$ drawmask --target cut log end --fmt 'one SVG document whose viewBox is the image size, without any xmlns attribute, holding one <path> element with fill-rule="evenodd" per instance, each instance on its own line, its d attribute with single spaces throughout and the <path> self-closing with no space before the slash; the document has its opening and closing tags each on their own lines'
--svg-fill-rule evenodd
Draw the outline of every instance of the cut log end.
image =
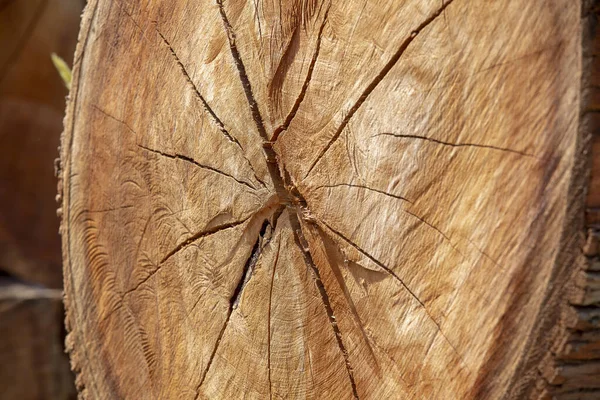
<svg viewBox="0 0 600 400">
<path fill-rule="evenodd" d="M 70 350 L 84 397 L 147 398 L 302 398 L 363 399 L 388 398 L 593 398 L 597 393 L 598 334 L 595 261 L 598 247 L 591 233 L 584 253 L 584 210 L 593 215 L 592 190 L 586 203 L 590 133 L 583 122 L 590 66 L 586 59 L 595 14 L 582 14 L 582 5 L 575 1 L 476 3 L 462 0 L 390 2 L 287 1 L 277 4 L 219 1 L 155 2 L 148 6 L 90 1 L 83 19 L 61 149 L 62 232 Z"/>
</svg>

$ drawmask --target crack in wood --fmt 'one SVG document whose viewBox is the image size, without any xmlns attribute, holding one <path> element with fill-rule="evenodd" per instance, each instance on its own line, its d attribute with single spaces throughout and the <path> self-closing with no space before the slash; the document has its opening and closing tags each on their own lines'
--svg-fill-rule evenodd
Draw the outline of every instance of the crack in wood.
<svg viewBox="0 0 600 400">
<path fill-rule="evenodd" d="M 310 62 L 306 77 L 300 92 L 293 106 L 285 120 L 284 123 L 275 129 L 270 140 L 271 142 L 275 142 L 279 139 L 280 134 L 287 130 L 292 121 L 296 115 L 298 110 L 304 99 L 309 85 L 312 78 L 313 71 L 316 64 L 317 59 L 319 55 L 323 32 L 331 5 L 330 2 L 325 12 L 321 26 L 319 30 L 315 46 L 315 51 Z"/>
<path fill-rule="evenodd" d="M 249 217 L 248 225 L 243 231 L 236 243 L 232 248 L 226 260 L 223 261 L 216 269 L 224 268 L 223 266 L 231 262 L 234 256 L 244 242 L 244 237 L 254 224 L 255 222 L 260 221 L 269 220 L 269 217 L 272 213 L 274 206 L 273 201 L 268 201 L 262 209 L 258 211 L 254 214 Z M 193 305 L 190 310 L 188 314 L 191 314 L 201 300 L 202 299 L 198 298 Z M 274 215 L 278 216 L 281 212 L 277 209 Z M 270 224 L 273 226 L 272 231 L 274 231 L 276 224 L 276 222 Z"/>
<path fill-rule="evenodd" d="M 229 300 L 229 307 L 226 319 L 222 327 L 214 347 L 211 353 L 207 366 L 202 375 L 196 390 L 196 395 L 195 399 L 198 399 L 200 394 L 200 390 L 209 372 L 221 343 L 224 334 L 227 328 L 233 312 L 239 304 L 242 293 L 259 258 L 262 251 L 261 240 L 269 224 L 268 219 L 264 219 L 261 230 L 258 234 L 252 250 L 244 266 L 240 279 Z"/>
<path fill-rule="evenodd" d="M 231 135 L 225 127 L 223 123 L 202 95 L 190 76 L 185 67 L 169 42 L 161 32 L 155 27 L 157 33 L 161 38 L 169 50 L 180 69 L 186 80 L 193 90 L 196 96 L 201 102 L 208 113 L 209 113 L 221 132 L 230 142 L 234 143 L 243 151 L 242 147 L 238 140 Z"/>
<path fill-rule="evenodd" d="M 248 164 L 255 178 L 262 186 L 266 188 L 266 184 L 257 174 L 252 164 L 245 154 L 245 151 L 237 139 L 232 136 L 225 127 L 223 123 L 220 119 L 208 104 L 208 103 L 200 93 L 183 64 L 177 55 L 170 43 L 155 25 L 155 30 L 169 49 L 185 78 L 191 86 L 195 94 L 201 101 L 206 111 L 210 114 L 218 128 L 228 141 L 233 143 L 242 151 L 242 156 Z M 120 2 L 117 2 L 120 8 L 142 34 L 143 38 L 149 41 L 144 31 L 133 17 L 124 7 Z M 108 117 L 113 119 L 126 125 L 131 132 L 136 133 L 131 127 L 124 122 L 112 116 L 96 106 L 93 106 L 99 111 L 103 113 Z"/>
<path fill-rule="evenodd" d="M 262 41 L 262 28 L 259 13 L 258 3 L 257 0 L 253 0 L 254 10 L 255 19 L 258 27 L 259 37 Z"/>
<path fill-rule="evenodd" d="M 155 268 L 144 278 L 139 282 L 132 288 L 124 292 L 123 293 L 122 298 L 136 291 L 159 271 L 162 265 L 161 264 L 163 263 L 161 263 L 157 265 L 153 264 Z"/>
<path fill-rule="evenodd" d="M 245 154 L 245 150 L 239 141 L 229 133 L 222 121 L 201 94 L 198 88 L 191 78 L 182 62 L 177 55 L 170 43 L 160 31 L 155 27 L 156 32 L 160 36 L 164 43 L 168 48 L 173 57 L 180 69 L 184 77 L 193 90 L 196 96 L 201 102 L 206 111 L 209 113 L 218 128 L 228 141 L 235 144 L 240 149 L 242 156 L 246 161 L 250 167 L 257 181 L 264 187 L 266 187 L 265 182 L 259 178 L 252 164 Z"/>
<path fill-rule="evenodd" d="M 449 0 L 438 9 L 413 30 L 409 36 L 403 41 L 395 53 L 365 89 L 357 100 L 349 110 L 332 137 L 327 144 L 319 153 L 317 157 L 311 164 L 308 170 L 304 175 L 303 179 L 307 178 L 325 154 L 337 140 L 351 119 L 368 97 L 396 64 L 409 46 L 420 33 L 424 29 L 436 19 L 454 0 Z"/>
<path fill-rule="evenodd" d="M 234 297 L 233 309 L 237 308 L 241 299 L 241 293 L 249 281 L 254 271 L 256 265 L 260 256 L 265 245 L 268 244 L 268 240 L 264 240 L 266 230 L 269 225 L 268 218 L 263 223 L 257 239 L 245 266 L 244 271 L 240 285 L 236 290 L 238 290 L 237 294 Z"/>
<path fill-rule="evenodd" d="M 245 94 L 247 102 L 260 137 L 263 139 L 262 149 L 266 159 L 268 171 L 273 182 L 275 190 L 281 202 L 285 204 L 290 202 L 289 192 L 285 187 L 281 172 L 279 168 L 278 158 L 272 147 L 272 143 L 269 140 L 258 105 L 252 91 L 251 84 L 246 71 L 245 66 L 240 55 L 235 42 L 235 34 L 226 14 L 222 0 L 216 0 L 226 33 L 228 40 L 231 54 L 239 74 L 241 84 Z"/>
<path fill-rule="evenodd" d="M 136 249 L 134 255 L 133 261 L 137 264 L 137 260 L 141 249 L 141 245 L 147 230 L 148 226 L 149 226 L 153 216 L 151 214 L 147 219 L 141 232 L 140 237 L 136 245 Z"/>
<path fill-rule="evenodd" d="M 128 290 L 123 293 L 122 297 L 134 292 L 157 273 L 165 262 L 178 252 L 200 239 L 207 237 L 227 229 L 231 229 L 240 225 L 251 219 L 252 215 L 245 219 L 225 224 L 221 224 L 208 229 L 205 229 L 198 232 L 180 243 L 162 258 L 162 259 L 148 275 L 139 282 L 131 289 Z"/>
<path fill-rule="evenodd" d="M 420 299 L 405 283 L 394 271 L 372 255 L 368 253 L 355 243 L 325 222 L 321 220 L 319 223 L 323 224 L 328 229 L 369 259 L 381 268 L 387 272 L 400 283 L 403 288 L 407 291 L 414 300 L 416 300 L 425 312 L 428 317 L 435 325 L 439 332 L 461 361 L 466 367 L 467 365 L 462 356 L 458 351 L 454 344 L 448 339 L 437 320 L 433 318 L 426 306 Z"/>
<path fill-rule="evenodd" d="M 121 0 L 118 1 L 116 1 L 116 2 L 120 9 L 128 18 L 135 26 L 140 32 L 142 35 L 142 37 L 150 43 L 152 43 L 146 35 L 146 32 L 141 27 L 130 12 L 127 10 Z"/>
<path fill-rule="evenodd" d="M 397 138 L 401 138 L 421 140 L 446 146 L 457 147 L 469 147 L 486 149 L 495 150 L 516 154 L 521 156 L 533 158 L 538 159 L 535 155 L 526 152 L 498 146 L 472 143 L 456 143 L 444 141 L 437 139 L 424 136 L 417 135 L 401 134 L 397 134 L 384 132 L 371 136 L 373 137 L 384 136 L 388 136 Z"/>
<path fill-rule="evenodd" d="M 400 200 L 413 204 L 413 202 L 402 196 L 391 193 L 381 190 L 369 187 L 365 185 L 359 185 L 344 183 L 337 183 L 339 184 L 321 185 L 314 187 L 315 190 L 324 188 L 347 187 L 361 189 L 363 189 L 381 194 Z"/>
<path fill-rule="evenodd" d="M 125 209 L 130 209 L 136 207 L 136 205 L 124 205 L 122 206 L 114 207 L 103 209 L 93 210 L 85 209 L 81 210 L 78 214 L 78 216 L 84 213 L 92 214 L 95 213 L 105 213 L 122 210 Z"/>
<path fill-rule="evenodd" d="M 94 104 L 91 104 L 92 108 L 99 112 L 108 118 L 118 123 L 123 125 L 132 133 L 136 135 L 137 135 L 137 132 L 132 128 L 124 121 L 115 117 L 101 108 Z"/>
<path fill-rule="evenodd" d="M 180 154 L 172 154 L 150 148 L 146 146 L 137 144 L 137 146 L 145 150 L 165 157 L 171 159 L 180 160 L 185 161 L 194 165 L 198 167 L 224 176 L 228 178 L 232 179 L 239 184 L 243 185 L 250 189 L 253 191 L 259 190 L 253 186 L 249 183 L 241 180 L 235 177 L 216 168 L 202 164 L 196 161 L 191 157 Z"/>
<path fill-rule="evenodd" d="M 354 379 L 353 368 L 349 359 L 349 354 L 345 346 L 340 328 L 337 324 L 329 296 L 323 284 L 319 270 L 314 261 L 307 242 L 302 231 L 297 211 L 288 213 L 289 218 L 295 241 L 303 256 L 305 262 L 312 272 L 314 280 L 319 292 L 320 296 L 339 348 L 344 360 L 354 399 L 359 399 L 356 383 Z"/>
<path fill-rule="evenodd" d="M 250 108 L 251 113 L 259 133 L 262 138 L 265 142 L 269 141 L 261 114 L 256 100 L 253 94 L 251 84 L 244 64 L 235 42 L 236 37 L 225 11 L 222 0 L 216 0 L 226 33 L 231 53 L 235 64 L 237 68 L 245 95 Z"/>
<path fill-rule="evenodd" d="M 424 304 L 419 298 L 392 269 L 387 266 L 383 263 L 367 252 L 340 232 L 332 227 L 324 221 L 320 219 L 319 223 L 325 226 L 329 230 L 335 234 L 362 254 L 368 258 L 377 265 L 384 270 L 399 282 L 420 305 L 425 308 Z"/>
<path fill-rule="evenodd" d="M 322 282 L 319 270 L 314 262 L 300 223 L 300 213 L 307 214 L 306 201 L 305 199 L 293 183 L 290 175 L 284 166 L 282 166 L 283 177 L 280 175 L 276 176 L 281 180 L 286 192 L 286 196 L 293 199 L 293 203 L 285 204 L 289 208 L 288 217 L 293 233 L 295 242 L 302 254 L 305 262 L 312 272 L 315 283 L 319 291 L 320 296 L 339 348 L 345 362 L 347 373 L 352 390 L 355 399 L 359 399 L 357 388 L 354 378 L 353 369 L 349 360 L 349 356 L 343 341 L 342 334 L 336 322 L 335 318 L 328 294 Z"/>
<path fill-rule="evenodd" d="M 446 242 L 464 259 L 466 259 L 465 255 L 460 251 L 458 249 L 454 243 L 450 239 L 446 234 L 437 227 L 426 220 L 422 217 L 410 211 L 405 209 L 401 209 L 401 211 L 415 218 L 430 228 L 436 231 L 440 235 L 441 235 Z"/>
<path fill-rule="evenodd" d="M 401 209 L 401 211 L 417 219 L 421 222 L 441 235 L 444 239 L 453 249 L 457 253 L 466 261 L 466 256 L 462 253 L 450 239 L 449 236 L 442 231 L 437 227 L 426 220 L 422 217 L 406 209 Z M 505 268 L 478 246 L 468 237 L 463 237 L 466 241 L 474 247 L 478 253 L 482 255 L 496 266 L 503 272 L 506 272 Z"/>
<path fill-rule="evenodd" d="M 225 224 L 221 224 L 208 229 L 202 230 L 193 235 L 179 244 L 172 250 L 164 256 L 160 263 L 161 265 L 165 262 L 175 254 L 184 248 L 188 246 L 194 242 L 200 239 L 217 233 L 221 231 L 233 228 L 242 224 L 249 220 L 252 217 L 250 216 L 245 219 Z"/>
<path fill-rule="evenodd" d="M 278 242 L 278 245 L 275 258 L 273 265 L 269 295 L 269 300 L 267 322 L 267 331 L 268 335 L 267 339 L 268 367 L 269 396 L 272 400 L 272 390 L 271 367 L 272 364 L 271 359 L 271 339 L 272 341 L 271 327 L 272 298 L 276 269 L 279 257 L 280 248 L 281 244 L 281 238 Z"/>
<path fill-rule="evenodd" d="M 332 272 L 337 281 L 347 303 L 355 322 L 359 328 L 371 357 L 373 360 L 377 371 L 379 372 L 379 365 L 377 361 L 377 358 L 371 345 L 369 336 L 365 330 L 361 319 L 355 304 L 352 298 L 343 276 L 340 268 L 338 264 L 343 264 L 343 253 L 337 244 L 332 240 L 328 236 L 319 225 L 314 223 L 309 225 L 310 226 L 317 231 L 317 234 L 320 238 Z"/>
<path fill-rule="evenodd" d="M 347 350 L 344 343 L 342 334 L 337 324 L 329 296 L 323 284 L 319 270 L 314 262 L 300 223 L 300 212 L 306 209 L 306 202 L 293 183 L 284 166 L 280 165 L 276 154 L 273 148 L 273 139 L 277 139 L 280 133 L 289 126 L 305 96 L 319 52 L 321 39 L 326 20 L 321 25 L 315 53 L 311 61 L 311 65 L 302 89 L 294 105 L 283 126 L 276 129 L 271 141 L 267 135 L 263 120 L 244 64 L 236 44 L 236 36 L 226 14 L 222 0 L 216 0 L 226 33 L 232 57 L 238 71 L 241 84 L 259 135 L 263 140 L 263 148 L 269 171 L 275 187 L 279 204 L 284 205 L 291 209 L 288 214 L 295 241 L 301 252 L 305 262 L 312 272 L 317 287 L 340 351 L 344 359 L 354 398 L 358 399 L 358 392 Z M 422 29 L 437 18 L 452 1 L 450 0 L 435 13 L 422 23 L 417 28 L 403 43 L 391 59 L 365 90 L 341 123 L 333 137 L 310 167 L 306 177 L 343 131 L 351 118 L 364 102 L 369 95 L 398 61 L 408 46 Z M 445 337 L 438 323 L 431 316 L 423 303 L 404 283 L 393 271 L 354 244 L 349 242 L 360 251 L 397 279 L 402 285 L 423 308 L 430 319 L 434 322 L 441 334 Z M 197 398 L 203 383 L 228 322 L 236 300 L 235 300 L 220 335 L 208 365 L 200 381 L 197 392 Z M 385 192 L 366 187 L 363 189 L 376 191 L 394 198 L 409 202 L 405 198 Z M 455 347 L 450 343 L 451 347 L 456 351 Z"/>
<path fill-rule="evenodd" d="M 320 271 L 314 261 L 304 233 L 309 233 L 312 228 L 317 229 L 323 240 L 330 239 L 328 232 L 333 232 L 392 276 L 402 285 L 419 304 L 437 328 L 426 351 L 427 355 L 440 334 L 463 362 L 466 365 L 457 349 L 447 338 L 440 325 L 430 314 L 425 305 L 392 270 L 337 231 L 333 230 L 326 222 L 314 222 L 308 221 L 306 225 L 300 223 L 303 216 L 302 212 L 307 211 L 306 202 L 302 197 L 286 171 L 284 163 L 278 161 L 276 152 L 272 148 L 273 144 L 290 126 L 306 96 L 319 55 L 323 31 L 327 19 L 328 7 L 319 31 L 314 52 L 302 88 L 284 122 L 274 130 L 270 140 L 267 140 L 265 127 L 258 104 L 252 92 L 251 84 L 237 47 L 235 35 L 225 13 L 222 0 L 217 0 L 234 61 L 240 75 L 240 80 L 259 134 L 265 141 L 263 148 L 277 194 L 277 203 L 284 205 L 279 208 L 279 214 L 285 206 L 290 210 L 289 217 L 293 228 L 292 233 L 306 263 L 313 275 L 324 307 L 346 365 L 354 396 L 358 399 L 358 392 L 354 378 L 354 370 L 349 360 L 349 356 L 343 341 L 343 337 L 336 320 L 329 296 L 321 278 Z M 452 1 L 446 3 L 442 1 L 442 7 L 425 21 L 405 40 L 397 51 L 352 106 L 347 114 L 341 116 L 342 120 L 333 136 L 311 165 L 304 178 L 310 174 L 343 132 L 350 132 L 350 121 L 366 100 L 396 64 L 415 37 L 441 14 Z M 244 266 L 241 277 L 229 300 L 229 309 L 206 368 L 203 373 L 197 388 L 196 399 L 200 394 L 200 388 L 204 382 L 212 365 L 233 312 L 238 307 L 244 289 L 250 280 L 255 266 L 259 259 L 263 246 L 261 242 L 267 222 L 264 220 L 263 226 Z M 392 136 L 398 138 L 421 140 L 445 146 L 458 147 L 474 147 L 507 152 L 537 159 L 535 155 L 512 149 L 489 145 L 472 143 L 453 143 L 418 135 L 404 135 L 389 133 L 382 133 L 374 136 Z M 186 79 L 223 134 L 243 151 L 241 144 L 225 130 L 225 126 L 208 105 L 202 96 L 173 49 L 166 39 L 157 29 L 158 33 L 171 52 Z M 199 238 L 215 233 L 220 230 L 234 227 L 247 221 L 249 217 L 244 220 L 213 228 L 214 232 L 209 230 L 197 233 L 182 243 L 165 256 L 160 264 L 152 263 L 157 268 L 132 290 L 135 290 L 154 275 L 169 258 Z M 366 342 L 371 347 L 343 277 L 340 270 L 340 263 L 337 257 L 330 257 L 333 275 L 341 288 L 351 311 L 362 331 Z M 267 348 L 268 368 L 269 396 L 273 397 L 271 377 L 271 324 L 272 296 L 280 247 L 278 245 L 272 272 L 269 293 L 269 304 L 267 320 L 268 328 Z M 173 159 L 177 159 L 193 163 L 197 166 L 226 176 L 256 191 L 253 185 L 211 167 L 201 165 L 189 157 L 179 154 L 169 154 L 140 146 L 148 151 Z M 413 204 L 410 200 L 398 195 L 363 185 L 343 183 L 319 186 L 315 189 L 339 187 L 361 189 L 377 193 Z M 434 230 L 448 242 L 453 249 L 465 259 L 465 257 L 444 232 L 423 218 L 408 210 L 401 210 L 416 218 L 422 223 Z M 136 260 L 146 230 L 151 219 L 151 215 L 144 227 L 136 248 Z M 112 119 L 125 125 L 131 132 L 135 133 L 127 123 L 118 119 L 95 106 L 99 112 Z M 468 238 L 464 238 L 484 256 L 499 266 L 500 265 Z M 244 246 L 244 257 L 249 247 L 251 239 L 244 243 L 235 246 Z M 223 297 L 223 311 L 219 317 L 224 318 L 227 299 Z M 339 242 L 332 240 L 338 251 L 342 252 Z M 81 52 L 82 56 L 89 37 L 89 31 Z M 310 351 L 308 355 L 310 369 L 312 375 L 312 364 Z M 96 211 L 83 210 L 87 212 L 101 212 L 114 211 L 112 209 Z M 74 128 L 76 112 L 72 112 L 72 122 Z M 74 110 L 77 110 L 77 91 L 76 89 Z M 231 250 L 228 263 L 232 260 L 235 251 Z M 251 162 L 244 155 L 244 157 L 254 172 Z M 353 167 L 357 172 L 355 154 Z M 70 255 L 71 247 L 69 236 L 68 251 Z M 375 248 L 367 246 L 368 251 L 375 251 Z M 73 140 L 71 135 L 69 145 L 73 147 Z M 453 240 L 460 235 L 453 232 Z M 256 179 L 265 186 L 263 182 L 255 174 Z M 73 266 L 69 262 L 68 269 L 72 270 Z M 250 232 L 256 232 L 256 224 Z M 380 347 L 381 353 L 385 354 L 385 349 Z M 71 196 L 70 189 L 68 197 L 70 204 Z M 73 161 L 69 158 L 69 169 Z M 464 244 L 458 241 L 462 250 Z M 322 229 L 321 223 L 329 230 Z M 329 287 L 329 277 L 325 277 Z M 229 286 L 233 285 L 235 281 L 230 281 Z M 350 151 L 347 147 L 348 155 L 350 160 Z M 261 221 L 259 216 L 254 222 Z M 81 74 L 80 67 L 77 75 Z M 62 176 L 70 175 L 65 172 Z M 255 218 L 259 211 L 251 218 Z M 117 308 L 123 304 L 118 303 Z M 332 250 L 326 247 L 326 251 Z M 72 273 L 71 282 L 73 286 Z M 147 347 L 143 342 L 142 346 Z M 352 238 L 353 234 L 348 235 Z"/>
</svg>

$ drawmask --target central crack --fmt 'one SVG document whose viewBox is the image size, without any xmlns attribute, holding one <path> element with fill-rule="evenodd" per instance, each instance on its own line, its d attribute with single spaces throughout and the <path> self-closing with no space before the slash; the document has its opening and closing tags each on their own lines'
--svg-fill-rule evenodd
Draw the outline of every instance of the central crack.
<svg viewBox="0 0 600 400">
<path fill-rule="evenodd" d="M 252 91 L 252 86 L 236 44 L 236 36 L 225 11 L 222 0 L 216 0 L 227 37 L 233 61 L 238 71 L 241 85 L 247 101 L 251 115 L 262 143 L 262 149 L 268 172 L 273 185 L 273 192 L 261 209 L 246 219 L 208 229 L 198 233 L 180 244 L 163 258 L 162 263 L 195 240 L 215 233 L 224 229 L 230 229 L 248 221 L 249 226 L 262 220 L 263 230 L 257 234 L 258 238 L 231 298 L 227 317 L 196 390 L 196 398 L 200 397 L 200 389 L 208 373 L 232 313 L 241 300 L 241 294 L 252 273 L 254 266 L 258 261 L 262 248 L 260 244 L 269 219 L 276 224 L 278 218 L 286 208 L 295 242 L 312 274 L 339 348 L 344 360 L 354 399 L 359 398 L 353 370 L 327 291 L 322 281 L 320 271 L 313 259 L 310 246 L 303 231 L 303 227 L 310 230 L 314 229 L 324 235 L 321 224 L 376 263 L 395 278 L 421 306 L 456 353 L 460 356 L 455 347 L 448 340 L 441 330 L 440 326 L 428 312 L 423 302 L 404 283 L 392 270 L 364 251 L 356 244 L 322 221 L 317 221 L 312 217 L 305 200 L 273 146 L 281 135 L 290 125 L 305 97 L 319 53 L 323 31 L 330 7 L 326 9 L 308 71 L 299 95 L 284 122 L 268 135 L 255 97 Z M 348 111 L 333 135 L 311 163 L 302 180 L 306 179 L 340 136 L 353 116 L 379 84 L 393 68 L 416 37 L 444 11 L 455 0 L 447 0 L 442 6 L 417 26 L 401 44 L 379 73 L 373 79 Z M 200 93 L 184 66 L 167 40 L 156 28 L 158 33 L 168 48 L 194 92 L 225 137 L 245 153 L 239 141 L 227 131 L 223 122 L 218 117 Z M 228 177 L 252 189 L 252 185 L 208 166 L 200 165 L 190 158 L 179 154 L 172 155 L 152 149 L 140 146 L 146 150 L 170 158 L 191 162 L 197 166 Z M 471 144 L 454 144 L 424 137 L 411 136 L 411 139 L 425 140 L 442 145 L 469 146 L 516 152 L 511 150 L 490 146 Z M 338 184 L 372 191 L 412 203 L 403 197 L 365 186 L 346 184 Z M 437 231 L 449 242 L 448 237 L 433 225 L 407 210 L 403 210 Z M 158 268 L 142 281 L 142 284 L 160 269 Z M 404 137 L 403 135 L 383 133 L 382 135 Z M 255 174 L 256 179 L 265 187 L 264 182 Z M 253 163 L 244 155 L 252 170 Z M 351 299 L 347 295 L 349 306 L 353 307 Z M 340 286 L 344 286 L 340 280 Z"/>
<path fill-rule="evenodd" d="M 305 217 L 310 214 L 306 201 L 294 183 L 284 164 L 279 158 L 273 147 L 274 141 L 264 141 L 262 147 L 279 204 L 279 213 L 283 207 L 289 208 L 288 217 L 293 233 L 295 242 L 302 254 L 306 264 L 311 270 L 330 324 L 336 339 L 337 344 L 343 357 L 351 386 L 354 399 L 359 399 L 357 388 L 347 350 L 339 327 L 336 321 L 333 308 L 319 270 L 313 259 L 310 248 L 302 229 L 301 219 L 308 224 L 315 224 Z"/>
<path fill-rule="evenodd" d="M 288 217 L 292 228 L 295 241 L 302 253 L 305 262 L 312 272 L 323 304 L 340 350 L 344 359 L 354 398 L 359 398 L 347 350 L 343 342 L 342 335 L 336 321 L 328 294 L 323 284 L 319 270 L 314 261 L 300 223 L 303 215 L 309 215 L 306 202 L 293 182 L 283 163 L 279 159 L 273 147 L 275 141 L 271 141 L 266 131 L 259 107 L 253 94 L 250 81 L 235 42 L 235 34 L 227 16 L 221 0 L 217 0 L 220 12 L 226 32 L 232 57 L 237 68 L 248 104 L 259 135 L 263 141 L 262 147 L 269 174 L 272 180 L 278 203 L 289 210 Z M 276 139 L 278 131 L 270 135 Z"/>
<path fill-rule="evenodd" d="M 322 281 L 321 275 L 319 270 L 313 259 L 310 248 L 302 229 L 301 219 L 308 224 L 315 224 L 305 217 L 310 214 L 306 201 L 293 182 L 283 163 L 279 160 L 275 151 L 272 147 L 273 142 L 264 142 L 263 147 L 266 160 L 269 166 L 268 170 L 271 176 L 278 200 L 280 205 L 289 209 L 288 216 L 293 233 L 295 242 L 302 254 L 305 262 L 312 272 L 317 287 L 330 324 L 334 333 L 337 344 L 343 356 L 351 386 L 354 398 L 359 398 L 351 364 L 350 365 L 349 355 L 344 344 L 342 334 L 336 321 L 336 318 L 326 289 Z"/>
</svg>

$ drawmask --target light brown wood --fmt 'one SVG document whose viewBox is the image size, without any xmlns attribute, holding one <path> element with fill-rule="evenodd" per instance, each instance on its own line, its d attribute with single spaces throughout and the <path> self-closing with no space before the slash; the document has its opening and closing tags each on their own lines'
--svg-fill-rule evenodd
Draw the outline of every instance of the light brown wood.
<svg viewBox="0 0 600 400">
<path fill-rule="evenodd" d="M 83 398 L 219 398 L 406 399 L 596 398 L 597 327 L 594 317 L 580 317 L 570 301 L 592 287 L 588 260 L 583 253 L 588 134 L 582 127 L 583 83 L 589 67 L 581 61 L 590 5 L 570 0 L 536 1 L 279 1 L 89 2 L 83 18 L 62 145 L 62 230 L 69 348 Z M 557 351 L 576 325 L 589 335 L 589 348 Z M 598 301 L 594 294 L 588 300 L 592 310 Z"/>
</svg>

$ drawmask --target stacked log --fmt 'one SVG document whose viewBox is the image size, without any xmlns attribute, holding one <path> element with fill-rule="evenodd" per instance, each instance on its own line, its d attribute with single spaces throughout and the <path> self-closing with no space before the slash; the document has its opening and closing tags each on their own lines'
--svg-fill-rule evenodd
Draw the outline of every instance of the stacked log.
<svg viewBox="0 0 600 400">
<path fill-rule="evenodd" d="M 55 197 L 56 192 L 55 161 L 63 124 L 65 98 L 68 92 L 51 62 L 50 55 L 55 52 L 71 63 L 76 42 L 81 11 L 84 5 L 83 0 L 42 0 L 22 1 L 0 0 L 0 146 L 2 153 L 0 157 L 0 399 L 70 399 L 75 395 L 73 378 L 64 349 L 64 321 L 62 301 L 62 267 Z"/>
</svg>

